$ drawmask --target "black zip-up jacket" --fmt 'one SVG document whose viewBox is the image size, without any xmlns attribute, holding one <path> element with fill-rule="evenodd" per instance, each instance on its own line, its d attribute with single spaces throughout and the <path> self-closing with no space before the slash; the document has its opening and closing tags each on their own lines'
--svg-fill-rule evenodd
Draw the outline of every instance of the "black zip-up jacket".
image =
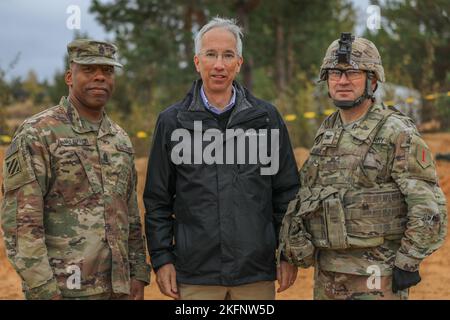
<svg viewBox="0 0 450 320">
<path fill-rule="evenodd" d="M 152 264 L 155 270 L 168 263 L 174 263 L 178 282 L 187 284 L 232 286 L 261 281 L 276 280 L 275 250 L 277 246 L 279 229 L 289 201 L 293 199 L 299 187 L 297 167 L 285 124 L 274 106 L 251 95 L 246 89 L 235 82 L 236 102 L 227 124 L 227 129 L 242 129 L 248 139 L 245 145 L 246 160 L 244 164 L 236 160 L 243 149 L 234 152 L 234 161 L 226 161 L 225 134 L 220 128 L 217 119 L 205 109 L 200 94 L 201 80 L 197 80 L 184 100 L 168 108 L 160 114 L 155 128 L 144 193 L 146 235 Z M 279 171 L 274 175 L 261 175 L 261 169 L 271 164 L 252 164 L 248 161 L 249 153 L 254 156 L 261 148 L 249 149 L 251 135 L 270 142 L 273 134 L 271 129 L 279 129 Z M 194 165 L 195 135 L 204 134 L 207 129 L 216 129 L 216 133 L 223 136 L 223 164 L 218 163 L 208 164 L 204 160 Z M 192 137 L 184 141 L 178 135 L 175 139 L 171 134 L 177 129 L 183 129 Z M 191 151 L 179 151 L 181 141 L 191 143 Z M 201 121 L 203 132 L 195 131 L 194 121 Z M 202 141 L 202 152 L 206 150 L 211 141 Z M 179 157 L 192 159 L 190 163 L 180 163 Z M 179 154 L 178 160 L 173 161 L 173 154 Z"/>
</svg>

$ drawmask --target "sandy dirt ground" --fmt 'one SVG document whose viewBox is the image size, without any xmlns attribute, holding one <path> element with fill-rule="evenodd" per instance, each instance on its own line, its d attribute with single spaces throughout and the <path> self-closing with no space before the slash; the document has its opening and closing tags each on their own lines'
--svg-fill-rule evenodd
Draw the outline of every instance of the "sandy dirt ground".
<svg viewBox="0 0 450 320">
<path fill-rule="evenodd" d="M 450 299 L 450 242 L 448 237 L 443 247 L 423 262 L 420 269 L 422 281 L 419 285 L 411 289 L 410 294 L 410 299 Z M 20 279 L 13 269 L 5 256 L 4 246 L 2 237 L 0 237 L 0 299 L 24 299 L 21 290 Z M 291 288 L 281 294 L 277 294 L 277 299 L 312 299 L 313 273 L 313 268 L 305 269 L 300 269 L 296 283 Z M 434 134 L 425 134 L 424 136 L 433 153 L 442 152 L 450 153 L 450 133 L 436 133 Z M 450 200 L 450 162 L 438 161 L 437 165 L 440 182 L 448 200 Z M 160 293 L 156 284 L 153 272 L 151 285 L 146 287 L 145 294 L 145 299 L 169 299 Z M 147 162 L 145 158 L 137 159 L 136 164 L 139 175 L 138 193 L 142 195 Z M 294 151 L 299 165 L 308 157 L 308 151 L 304 149 L 299 148 Z M 0 148 L 0 160 L 2 161 L 4 152 L 4 148 Z M 142 200 L 139 196 L 141 212 L 143 212 Z M 0 182 L 2 178 L 0 171 Z M 450 204 L 448 208 L 450 211 Z"/>
</svg>

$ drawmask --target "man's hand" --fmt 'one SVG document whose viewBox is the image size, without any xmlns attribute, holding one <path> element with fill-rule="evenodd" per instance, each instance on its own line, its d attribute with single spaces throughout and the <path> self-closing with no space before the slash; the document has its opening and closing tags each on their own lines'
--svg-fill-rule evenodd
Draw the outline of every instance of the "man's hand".
<svg viewBox="0 0 450 320">
<path fill-rule="evenodd" d="M 162 294 L 171 297 L 175 299 L 180 299 L 177 287 L 176 278 L 176 273 L 175 268 L 173 264 L 169 263 L 160 267 L 156 273 L 156 281 Z"/>
<path fill-rule="evenodd" d="M 292 285 L 293 285 L 296 279 L 298 270 L 298 267 L 292 265 L 285 261 L 281 261 L 279 266 L 277 266 L 277 279 L 279 286 L 277 293 L 281 293 L 283 291 L 287 289 Z"/>
<path fill-rule="evenodd" d="M 411 272 L 403 270 L 394 266 L 392 278 L 392 289 L 393 293 L 397 293 L 397 292 L 408 288 L 417 284 L 421 281 L 421 277 L 420 276 L 419 271 Z"/>
<path fill-rule="evenodd" d="M 133 279 L 131 279 L 131 284 L 129 300 L 143 300 L 144 298 L 144 291 L 145 283 L 139 280 Z"/>
</svg>

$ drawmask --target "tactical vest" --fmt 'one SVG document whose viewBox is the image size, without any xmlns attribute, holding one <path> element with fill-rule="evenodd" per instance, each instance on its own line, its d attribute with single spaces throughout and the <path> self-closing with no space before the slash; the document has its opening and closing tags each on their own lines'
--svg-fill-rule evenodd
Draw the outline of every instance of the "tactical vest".
<svg viewBox="0 0 450 320">
<path fill-rule="evenodd" d="M 313 244 L 318 248 L 338 249 L 375 247 L 383 243 L 385 239 L 400 239 L 405 231 L 407 208 L 404 198 L 397 185 L 390 176 L 388 165 L 384 164 L 382 172 L 371 170 L 372 174 L 367 174 L 371 165 L 375 166 L 373 159 L 367 157 L 379 131 L 389 116 L 397 111 L 391 108 L 376 111 L 370 111 L 361 122 L 349 131 L 341 126 L 335 125 L 338 115 L 338 111 L 330 116 L 319 129 L 310 156 L 300 172 L 301 188 L 299 192 L 300 200 L 297 204 L 297 213 L 303 220 L 307 231 L 312 237 Z"/>
</svg>

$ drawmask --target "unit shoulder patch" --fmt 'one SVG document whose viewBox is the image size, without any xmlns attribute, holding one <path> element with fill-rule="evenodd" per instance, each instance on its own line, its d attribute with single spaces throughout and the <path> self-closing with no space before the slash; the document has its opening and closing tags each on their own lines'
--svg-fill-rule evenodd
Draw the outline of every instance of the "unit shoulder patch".
<svg viewBox="0 0 450 320">
<path fill-rule="evenodd" d="M 11 156 L 11 157 L 6 160 L 5 159 L 6 173 L 6 177 L 11 177 L 21 172 L 22 169 L 19 161 L 18 156 Z"/>
<path fill-rule="evenodd" d="M 21 141 L 15 140 L 10 146 L 7 151 L 5 157 L 3 165 L 4 183 L 4 191 L 7 192 L 18 188 L 26 184 L 36 180 L 36 178 L 33 170 L 31 167 L 31 160 L 29 155 L 26 155 L 22 152 Z"/>
<path fill-rule="evenodd" d="M 409 173 L 411 177 L 435 183 L 437 179 L 435 167 L 431 152 L 426 144 L 421 137 L 414 133 L 411 138 L 408 165 Z"/>
<path fill-rule="evenodd" d="M 416 159 L 420 166 L 425 169 L 428 167 L 432 164 L 432 157 L 431 153 L 426 146 L 422 145 L 418 145 L 416 151 Z"/>
</svg>

